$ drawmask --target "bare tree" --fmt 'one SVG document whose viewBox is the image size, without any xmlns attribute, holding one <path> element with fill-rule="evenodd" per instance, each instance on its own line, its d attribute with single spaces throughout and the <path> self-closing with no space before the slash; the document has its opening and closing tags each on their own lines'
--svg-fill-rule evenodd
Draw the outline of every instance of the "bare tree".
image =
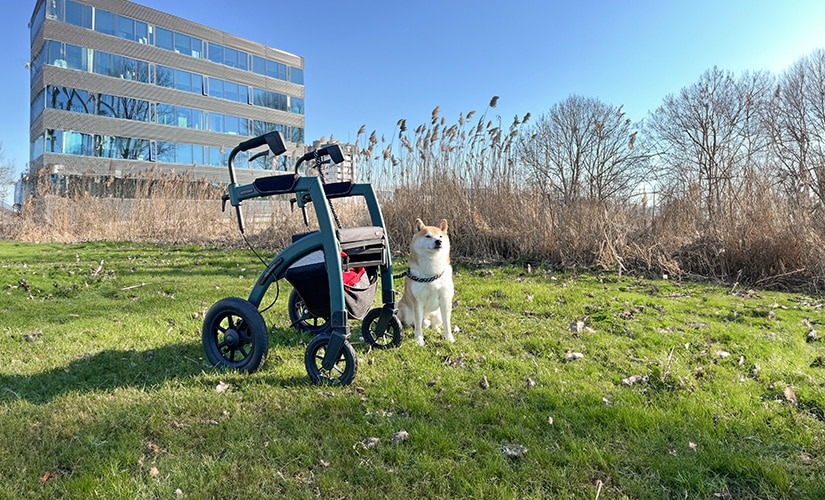
<svg viewBox="0 0 825 500">
<path fill-rule="evenodd" d="M 765 126 L 770 136 L 772 149 L 780 185 L 793 205 L 800 209 L 803 214 L 807 212 L 809 207 L 807 192 L 810 186 L 809 165 L 811 132 L 808 123 L 810 113 L 810 101 L 805 97 L 808 74 L 805 61 L 800 60 L 789 68 L 781 77 L 765 110 Z"/>
<path fill-rule="evenodd" d="M 14 184 L 14 173 L 15 167 L 12 161 L 6 158 L 5 151 L 2 143 L 0 143 L 0 200 L 5 200 Z"/>
<path fill-rule="evenodd" d="M 745 173 L 761 164 L 760 159 L 765 152 L 766 138 L 759 115 L 772 82 L 767 73 L 746 74 L 738 80 L 731 74 L 715 67 L 703 74 L 697 83 L 683 89 L 679 94 L 667 96 L 663 104 L 652 114 L 650 125 L 658 145 L 665 153 L 662 159 L 663 170 L 667 175 L 669 185 L 681 188 L 683 195 L 698 196 L 704 220 L 712 226 L 720 214 L 731 213 Z"/>
<path fill-rule="evenodd" d="M 583 197 L 600 202 L 625 198 L 650 175 L 650 152 L 639 136 L 639 130 L 625 115 L 621 108 L 608 105 L 597 99 L 573 95 L 551 109 L 519 136 L 516 155 L 532 180 L 537 183 L 545 194 L 557 194 L 568 203 L 574 203 Z"/>
<path fill-rule="evenodd" d="M 806 59 L 806 67 L 808 75 L 804 82 L 804 94 L 810 103 L 808 123 L 810 150 L 811 157 L 807 167 L 810 173 L 810 185 L 814 195 L 820 206 L 825 200 L 825 49 L 817 49 Z"/>
</svg>

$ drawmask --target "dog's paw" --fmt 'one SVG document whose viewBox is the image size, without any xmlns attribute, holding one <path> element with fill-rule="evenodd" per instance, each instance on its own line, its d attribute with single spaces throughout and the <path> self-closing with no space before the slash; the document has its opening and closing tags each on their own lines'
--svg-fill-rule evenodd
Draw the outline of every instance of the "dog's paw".
<svg viewBox="0 0 825 500">
<path fill-rule="evenodd" d="M 424 346 L 425 343 L 424 338 L 423 336 L 416 336 L 415 339 L 416 344 L 420 346 Z"/>
<path fill-rule="evenodd" d="M 454 337 L 451 333 L 447 333 L 446 335 L 445 333 L 445 339 L 449 342 L 453 343 L 455 342 L 455 338 Z"/>
</svg>

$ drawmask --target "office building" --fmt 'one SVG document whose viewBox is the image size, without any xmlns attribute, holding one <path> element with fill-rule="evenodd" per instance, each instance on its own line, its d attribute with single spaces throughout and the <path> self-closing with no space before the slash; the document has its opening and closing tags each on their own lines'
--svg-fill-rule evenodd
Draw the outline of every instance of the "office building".
<svg viewBox="0 0 825 500">
<path fill-rule="evenodd" d="M 226 161 L 231 149 L 241 141 L 276 129 L 283 134 L 289 151 L 276 161 L 260 159 L 250 162 L 245 154 L 237 157 L 238 182 L 246 182 L 287 166 L 289 158 L 304 151 L 304 58 L 125 0 L 37 0 L 30 23 L 31 51 L 30 178 L 44 171 L 56 184 L 71 182 L 72 177 L 103 177 L 116 180 L 148 171 L 191 172 L 194 178 L 206 177 L 224 183 L 227 179 Z"/>
</svg>

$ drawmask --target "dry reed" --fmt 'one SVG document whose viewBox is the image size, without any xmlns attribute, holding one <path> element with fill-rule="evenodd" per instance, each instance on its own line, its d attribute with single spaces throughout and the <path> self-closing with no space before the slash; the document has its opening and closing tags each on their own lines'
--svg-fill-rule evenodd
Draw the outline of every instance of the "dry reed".
<svg viewBox="0 0 825 500">
<path fill-rule="evenodd" d="M 599 202 L 583 199 L 571 204 L 548 196 L 530 182 L 514 153 L 514 143 L 530 114 L 505 126 L 499 116 L 488 116 L 499 100 L 494 96 L 485 112 L 460 114 L 455 124 L 448 124 L 436 106 L 429 124 L 410 129 L 402 118 L 390 139 L 361 127 L 358 136 L 358 169 L 363 181 L 371 182 L 379 193 L 392 248 L 396 253 L 405 255 L 416 217 L 434 224 L 446 217 L 450 223 L 455 258 L 491 262 L 541 262 L 557 268 L 594 267 L 654 275 L 706 277 L 776 288 L 818 288 L 825 284 L 825 220 L 799 214 L 771 187 L 767 173 L 749 178 L 750 187 L 737 193 L 728 213 L 718 214 L 712 225 L 702 218 L 701 199 L 689 191 L 668 192 L 664 185 L 657 205 Z M 24 241 L 53 241 L 124 240 L 229 245 L 241 242 L 232 211 L 220 212 L 221 189 L 202 179 L 149 172 L 131 194 L 93 196 L 87 188 L 64 195 L 45 193 L 26 202 L 21 216 L 0 219 L 0 237 Z M 292 234 L 307 230 L 299 214 L 291 212 L 287 200 L 245 202 L 248 235 L 256 246 L 276 251 L 289 243 Z M 347 225 L 367 224 L 364 206 L 339 199 L 336 205 Z"/>
</svg>

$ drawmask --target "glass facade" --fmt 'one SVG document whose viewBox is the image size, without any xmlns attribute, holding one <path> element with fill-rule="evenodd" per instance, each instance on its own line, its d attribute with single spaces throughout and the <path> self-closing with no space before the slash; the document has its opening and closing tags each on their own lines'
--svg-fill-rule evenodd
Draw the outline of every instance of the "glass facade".
<svg viewBox="0 0 825 500">
<path fill-rule="evenodd" d="M 243 51 L 211 42 L 205 42 L 198 38 L 162 27 L 149 25 L 144 22 L 88 6 L 72 0 L 48 0 L 41 6 L 41 12 L 44 8 L 46 18 L 94 30 L 99 32 L 142 43 L 150 44 L 163 49 L 197 58 L 205 58 L 216 63 L 244 70 L 250 70 L 262 75 L 303 85 L 303 70 L 283 63 L 253 55 L 250 67 L 250 55 Z M 31 29 L 32 40 L 42 24 L 43 14 L 39 12 Z M 204 55 L 208 48 L 208 56 Z"/>
<path fill-rule="evenodd" d="M 244 84 L 240 73 L 234 73 L 239 81 L 232 81 L 231 72 L 226 72 L 228 79 L 212 76 L 222 72 L 217 67 L 214 73 L 191 70 L 193 64 L 166 65 L 45 38 L 41 50 L 32 58 L 30 74 L 33 83 L 46 65 L 166 88 L 216 99 L 298 115 L 304 115 L 304 99 Z M 31 23 L 31 38 L 34 43 L 46 19 L 90 30 L 97 33 L 155 47 L 212 63 L 303 86 L 303 69 L 172 29 L 168 26 L 160 26 L 90 6 L 76 0 L 47 0 L 39 5 Z M 204 99 L 202 109 L 121 95 L 113 95 L 48 83 L 58 81 L 51 76 L 43 89 L 33 93 L 30 118 L 33 124 L 48 109 L 70 113 L 91 114 L 101 117 L 240 136 L 258 135 L 275 130 L 280 131 L 286 140 L 295 143 L 304 141 L 304 128 L 211 110 Z M 46 132 L 32 136 L 31 159 L 35 160 L 45 153 L 54 153 L 116 159 L 155 161 L 184 164 L 225 166 L 230 148 L 201 144 L 181 143 L 121 135 L 110 135 L 52 128 L 45 122 Z M 236 163 L 239 168 L 271 169 L 278 164 L 256 161 L 249 165 L 244 154 Z M 75 85 L 96 86 L 81 78 Z M 229 104 L 219 105 L 216 100 L 215 109 L 230 109 Z M 206 144 L 215 137 L 204 135 Z"/>
<path fill-rule="evenodd" d="M 293 142 L 304 142 L 303 128 L 286 126 L 259 120 L 250 120 L 244 117 L 230 115 L 163 103 L 153 103 L 140 99 L 89 92 L 81 89 L 59 86 L 48 86 L 46 90 L 38 94 L 32 102 L 31 109 L 32 120 L 40 115 L 45 108 L 144 122 L 153 122 L 157 124 L 243 136 L 258 135 L 277 130 L 283 134 L 286 140 Z"/>
<path fill-rule="evenodd" d="M 47 39 L 41 52 L 36 56 L 31 68 L 32 81 L 44 64 L 146 83 L 153 83 L 158 86 L 215 97 L 232 101 L 251 104 L 296 114 L 304 114 L 304 106 L 303 99 L 258 88 L 252 88 L 252 99 L 250 103 L 250 88 L 243 84 L 160 65 L 152 65 L 143 61 Z"/>
</svg>

